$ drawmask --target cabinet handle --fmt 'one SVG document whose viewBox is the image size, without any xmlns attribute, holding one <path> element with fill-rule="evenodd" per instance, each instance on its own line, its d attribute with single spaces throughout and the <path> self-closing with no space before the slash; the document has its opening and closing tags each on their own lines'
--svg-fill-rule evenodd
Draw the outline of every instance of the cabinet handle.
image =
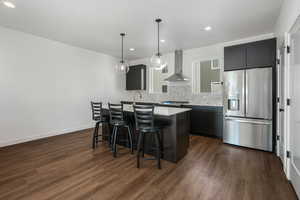
<svg viewBox="0 0 300 200">
<path fill-rule="evenodd" d="M 226 117 L 225 120 L 236 121 L 242 123 L 258 124 L 266 125 L 270 125 L 272 124 L 271 122 L 267 122 L 256 120 L 247 120 L 238 118 L 234 118 Z"/>
<path fill-rule="evenodd" d="M 142 67 L 141 72 L 141 90 L 144 90 L 144 70 Z"/>
</svg>

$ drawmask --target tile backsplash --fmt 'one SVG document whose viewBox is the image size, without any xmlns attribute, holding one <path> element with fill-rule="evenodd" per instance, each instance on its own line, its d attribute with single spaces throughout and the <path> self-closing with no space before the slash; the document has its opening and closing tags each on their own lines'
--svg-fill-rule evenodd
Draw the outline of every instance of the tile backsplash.
<svg viewBox="0 0 300 200">
<path fill-rule="evenodd" d="M 191 103 L 189 104 L 201 105 L 222 106 L 223 102 L 222 103 L 223 99 L 222 93 L 201 93 L 196 95 L 192 93 L 192 90 L 190 85 L 179 85 L 171 86 L 169 85 L 167 90 L 169 91 L 166 93 L 150 93 L 147 91 L 126 91 L 124 95 L 122 100 L 128 101 L 147 102 L 158 102 L 170 100 L 171 101 L 188 101 Z"/>
</svg>

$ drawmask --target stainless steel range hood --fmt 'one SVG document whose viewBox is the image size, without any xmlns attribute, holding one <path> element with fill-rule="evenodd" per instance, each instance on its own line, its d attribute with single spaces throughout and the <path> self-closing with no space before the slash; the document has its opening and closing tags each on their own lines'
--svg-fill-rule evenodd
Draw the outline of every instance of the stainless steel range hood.
<svg viewBox="0 0 300 200">
<path fill-rule="evenodd" d="M 165 81 L 172 82 L 178 82 L 187 81 L 190 79 L 188 78 L 187 77 L 183 75 L 182 71 L 183 65 L 183 51 L 181 50 L 175 50 L 175 73 L 169 77 L 165 79 Z"/>
</svg>

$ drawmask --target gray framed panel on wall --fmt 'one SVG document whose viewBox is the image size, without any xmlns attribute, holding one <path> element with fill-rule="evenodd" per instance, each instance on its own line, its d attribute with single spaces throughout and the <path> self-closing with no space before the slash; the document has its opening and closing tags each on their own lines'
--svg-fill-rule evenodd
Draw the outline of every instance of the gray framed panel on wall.
<svg viewBox="0 0 300 200">
<path fill-rule="evenodd" d="M 200 64 L 200 90 L 201 92 L 205 92 L 210 93 L 211 91 L 211 83 L 214 82 L 219 82 L 220 80 L 220 69 L 213 69 L 212 71 L 211 62 L 210 60 L 206 61 L 201 61 Z"/>
<path fill-rule="evenodd" d="M 219 93 L 222 91 L 221 82 L 221 74 L 220 59 L 218 58 L 212 58 L 210 59 L 196 60 L 193 62 L 192 69 L 192 90 L 193 94 L 208 93 Z"/>
</svg>

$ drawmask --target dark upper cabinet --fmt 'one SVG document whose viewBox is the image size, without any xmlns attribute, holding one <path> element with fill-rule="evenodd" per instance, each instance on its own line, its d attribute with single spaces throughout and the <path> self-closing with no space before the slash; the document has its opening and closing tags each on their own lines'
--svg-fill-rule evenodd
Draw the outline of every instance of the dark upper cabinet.
<svg viewBox="0 0 300 200">
<path fill-rule="evenodd" d="M 260 67 L 265 67 L 274 66 L 276 61 L 276 39 L 268 39 L 270 40 L 265 40 L 251 43 L 247 44 L 246 58 L 247 68 Z"/>
<path fill-rule="evenodd" d="M 276 65 L 276 38 L 265 40 L 250 43 L 232 46 L 226 47 L 224 49 L 224 71 L 236 70 L 249 68 L 264 67 L 270 67 Z"/>
<path fill-rule="evenodd" d="M 225 47 L 224 50 L 224 70 L 226 71 L 242 69 L 246 66 L 246 46 L 244 45 L 237 45 L 235 46 Z"/>
<path fill-rule="evenodd" d="M 146 90 L 146 66 L 144 65 L 136 65 L 134 66 L 130 66 L 130 70 L 129 71 L 126 75 L 126 90 Z"/>
</svg>

